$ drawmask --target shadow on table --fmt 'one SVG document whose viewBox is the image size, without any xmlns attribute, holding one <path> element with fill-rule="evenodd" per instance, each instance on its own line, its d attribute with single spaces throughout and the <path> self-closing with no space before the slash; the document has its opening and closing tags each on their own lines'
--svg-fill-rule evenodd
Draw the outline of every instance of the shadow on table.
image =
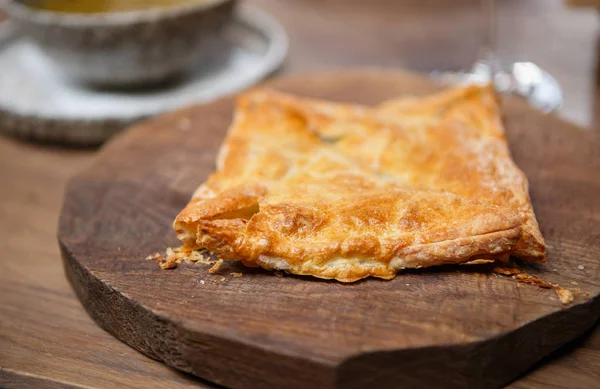
<svg viewBox="0 0 600 389">
<path fill-rule="evenodd" d="M 599 331 L 600 321 L 599 319 L 595 324 L 582 335 L 569 343 L 543 358 L 521 375 L 510 384 L 506 386 L 515 389 L 519 387 L 518 382 L 526 376 L 533 373 L 537 370 L 546 368 L 551 366 L 554 364 L 558 364 L 561 359 L 565 359 L 572 353 L 583 348 L 586 348 L 586 344 L 591 344 L 595 336 L 598 335 L 594 333 Z M 576 385 L 571 388 L 576 388 Z"/>
</svg>

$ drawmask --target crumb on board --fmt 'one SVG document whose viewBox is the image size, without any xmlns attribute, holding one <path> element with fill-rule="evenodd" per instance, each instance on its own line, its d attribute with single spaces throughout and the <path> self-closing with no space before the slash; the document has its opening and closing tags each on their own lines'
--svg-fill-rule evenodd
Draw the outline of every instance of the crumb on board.
<svg viewBox="0 0 600 389">
<path fill-rule="evenodd" d="M 233 272 L 229 274 L 235 278 L 243 277 L 241 276 L 244 275 L 240 272 Z"/>
<path fill-rule="evenodd" d="M 121 247 L 119 246 L 117 249 L 118 253 L 119 252 L 121 251 Z"/>
<path fill-rule="evenodd" d="M 155 260 L 160 258 L 161 257 L 160 253 L 156 252 L 156 253 L 149 255 L 144 259 L 148 260 Z"/>
<path fill-rule="evenodd" d="M 563 288 L 557 284 L 547 282 L 536 276 L 534 276 L 524 273 L 517 268 L 500 266 L 496 266 L 493 270 L 495 274 L 512 277 L 521 283 L 529 284 L 548 289 L 554 289 L 562 303 L 566 305 L 571 303 L 574 299 L 573 294 L 570 290 Z"/>
<path fill-rule="evenodd" d="M 223 263 L 223 261 L 224 260 L 220 259 L 209 269 L 209 273 L 213 274 L 218 271 Z"/>
<path fill-rule="evenodd" d="M 225 277 L 221 277 L 220 280 L 222 282 L 223 282 L 227 279 Z"/>
<path fill-rule="evenodd" d="M 579 283 L 575 281 L 574 281 L 569 282 L 573 285 L 577 286 L 578 284 L 579 286 Z"/>
<path fill-rule="evenodd" d="M 211 265 L 217 262 L 217 261 L 212 260 L 208 259 L 206 254 L 209 253 L 205 250 L 194 250 L 189 252 L 187 259 L 188 260 L 192 262 L 206 264 L 211 264 Z"/>
<path fill-rule="evenodd" d="M 275 276 L 280 277 L 280 278 L 283 277 L 283 272 L 282 272 L 278 270 L 279 271 L 276 271 L 274 272 Z"/>
<path fill-rule="evenodd" d="M 217 284 L 217 280 L 215 279 L 213 279 L 212 282 L 213 285 L 216 285 Z"/>
<path fill-rule="evenodd" d="M 161 257 L 158 261 L 159 266 L 163 269 L 172 269 L 176 267 L 177 267 L 177 261 L 172 257 L 170 257 L 166 259 L 162 258 Z"/>
<path fill-rule="evenodd" d="M 557 285 L 554 288 L 554 289 L 558 295 L 560 300 L 563 304 L 568 304 L 572 302 L 574 298 L 572 293 L 571 291 L 567 289 L 563 289 L 563 288 Z"/>
<path fill-rule="evenodd" d="M 189 261 L 194 263 L 211 264 L 211 265 L 216 263 L 219 261 L 211 260 L 208 256 L 206 250 L 193 250 L 183 247 L 169 247 L 165 249 L 165 256 L 163 257 L 159 252 L 149 255 L 145 260 L 157 260 L 158 265 L 163 269 L 172 269 L 174 268 L 183 261 Z"/>
<path fill-rule="evenodd" d="M 200 284 L 204 285 L 205 283 L 205 281 L 204 280 L 200 280 Z"/>
<path fill-rule="evenodd" d="M 571 303 L 574 299 L 573 294 L 570 290 L 563 288 L 557 284 L 555 284 L 544 281 L 538 277 L 525 274 L 519 274 L 512 276 L 516 279 L 521 282 L 536 285 L 543 288 L 550 288 L 554 289 L 558 296 L 561 302 L 566 305 Z"/>
<path fill-rule="evenodd" d="M 529 284 L 536 285 L 543 288 L 554 288 L 558 286 L 559 285 L 554 284 L 544 281 L 538 277 L 525 274 L 517 274 L 514 276 L 518 281 Z"/>
<path fill-rule="evenodd" d="M 516 275 L 521 273 L 521 271 L 517 268 L 513 267 L 501 266 L 495 266 L 493 270 L 495 274 L 508 275 Z"/>
<path fill-rule="evenodd" d="M 582 265 L 578 265 L 578 269 L 580 270 L 584 270 L 586 268 Z"/>
</svg>

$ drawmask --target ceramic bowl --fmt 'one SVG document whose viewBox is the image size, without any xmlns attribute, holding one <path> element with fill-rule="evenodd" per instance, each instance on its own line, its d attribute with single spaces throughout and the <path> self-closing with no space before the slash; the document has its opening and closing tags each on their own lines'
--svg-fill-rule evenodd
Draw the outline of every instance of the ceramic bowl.
<svg viewBox="0 0 600 389">
<path fill-rule="evenodd" d="M 86 14 L 64 13 L 41 10 L 27 5 L 28 1 L 2 0 L 2 7 L 18 28 L 19 33 L 33 40 L 52 61 L 60 71 L 76 81 L 104 86 L 116 86 L 139 85 L 161 82 L 180 75 L 216 55 L 220 45 L 218 37 L 221 29 L 232 19 L 236 0 L 197 0 L 175 6 L 135 11 Z"/>
</svg>

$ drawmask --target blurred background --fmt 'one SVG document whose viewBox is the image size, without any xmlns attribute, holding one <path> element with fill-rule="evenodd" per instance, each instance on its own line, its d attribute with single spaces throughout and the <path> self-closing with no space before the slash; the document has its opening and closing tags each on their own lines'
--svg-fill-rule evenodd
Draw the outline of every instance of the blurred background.
<svg viewBox="0 0 600 389">
<path fill-rule="evenodd" d="M 529 61 L 538 65 L 555 78 L 563 91 L 563 103 L 557 115 L 586 128 L 593 129 L 599 126 L 599 65 L 600 45 L 598 41 L 600 0 L 327 0 L 241 0 L 237 2 L 213 0 L 131 0 L 119 1 L 97 0 L 4 0 L 11 19 L 18 20 L 24 36 L 34 38 L 35 46 L 50 46 L 49 56 L 67 70 L 55 76 L 45 70 L 46 65 L 39 65 L 28 74 L 24 69 L 30 65 L 16 62 L 43 62 L 28 55 L 2 60 L 9 56 L 6 43 L 0 53 L 1 83 L 0 108 L 18 98 L 35 100 L 35 115 L 21 115 L 4 122 L 19 127 L 14 133 L 43 134 L 48 132 L 30 128 L 44 123 L 31 123 L 31 116 L 57 117 L 75 132 L 104 131 L 81 126 L 105 115 L 103 126 L 122 126 L 131 121 L 127 116 L 141 118 L 195 102 L 205 102 L 254 84 L 279 69 L 279 75 L 335 68 L 374 66 L 406 69 L 423 72 L 468 70 L 479 57 L 487 26 L 482 4 L 496 3 L 496 54 L 503 62 Z M 89 29 L 61 30 L 34 15 L 15 8 L 15 4 L 27 4 L 31 8 L 67 11 L 76 16 L 83 11 L 139 11 L 170 8 L 205 3 L 229 3 L 237 6 L 237 16 L 229 19 L 232 7 L 223 6 L 224 12 L 191 12 L 184 18 L 144 25 L 134 18 L 118 32 L 103 25 L 99 34 Z M 86 78 L 108 85 L 113 78 L 116 86 L 122 86 L 119 77 L 129 77 L 123 70 L 152 74 L 183 66 L 200 69 L 192 76 L 180 77 L 177 83 L 133 93 L 127 89 L 80 88 L 67 80 Z M 213 44 L 213 50 L 186 42 L 177 45 L 190 36 L 206 37 L 220 22 L 228 32 L 220 35 L 234 38 L 226 43 L 232 50 L 224 51 L 225 44 Z M 112 58 L 114 51 L 107 40 L 125 42 L 121 46 L 134 51 L 142 70 L 136 70 L 130 58 Z M 27 111 L 33 103 L 20 101 L 18 109 L 14 107 L 3 111 Z M 206 70 L 206 56 L 213 60 L 211 71 Z M 74 104 L 83 104 L 77 112 L 72 112 Z M 26 92 L 13 91 L 16 83 Z M 244 10 L 261 10 L 259 16 Z M 52 22 L 63 27 L 70 23 Z M 11 61 L 13 69 L 9 71 L 7 63 Z M 240 28 L 245 23 L 253 26 Z"/>
<path fill-rule="evenodd" d="M 485 21 L 481 14 L 481 0 L 376 0 L 370 1 L 346 0 L 249 0 L 248 2 L 268 10 L 282 22 L 290 36 L 291 48 L 285 68 L 286 72 L 323 68 L 374 65 L 406 68 L 421 71 L 468 69 L 477 57 Z M 598 77 L 597 66 L 600 47 L 598 42 L 599 22 L 596 5 L 600 8 L 600 1 L 532 0 L 497 0 L 497 45 L 498 57 L 511 61 L 518 60 L 532 61 L 542 67 L 555 77 L 563 89 L 565 102 L 560 115 L 583 126 L 590 128 L 599 126 Z"/>
<path fill-rule="evenodd" d="M 128 88 L 84 87 L 53 71 L 40 56 L 30 56 L 36 44 L 13 46 L 0 31 L 0 132 L 22 132 L 25 139 L 0 135 L 0 253 L 0 366 L 0 387 L 3 370 L 33 380 L 21 387 L 43 387 L 32 383 L 47 383 L 46 387 L 89 386 L 92 380 L 114 388 L 113 382 L 147 382 L 170 387 L 195 386 L 189 379 L 136 352 L 101 330 L 84 311 L 65 278 L 56 239 L 56 226 L 67 180 L 94 163 L 97 147 L 64 147 L 39 141 L 44 138 L 62 139 L 67 134 L 76 134 L 69 140 L 85 140 L 86 131 L 91 130 L 88 113 L 101 123 L 92 128 L 102 136 L 107 127 L 123 125 L 121 121 L 101 120 L 109 106 L 123 116 L 143 104 L 159 112 L 167 107 L 162 99 L 188 98 L 194 101 L 210 101 L 207 91 L 220 85 L 219 93 L 250 86 L 271 74 L 283 75 L 320 70 L 369 66 L 407 69 L 422 72 L 468 70 L 479 56 L 486 20 L 482 15 L 481 0 L 239 0 L 236 20 L 243 18 L 253 26 L 235 29 L 234 40 L 239 49 L 224 52 L 229 58 L 208 70 L 163 86 Z M 497 56 L 506 61 L 532 61 L 552 75 L 563 89 L 564 105 L 555 114 L 592 132 L 600 129 L 599 0 L 497 0 Z M 21 9 L 15 0 L 0 0 L 1 5 L 11 4 L 13 12 L 0 23 L 0 29 L 19 17 L 40 43 L 54 43 L 60 60 L 71 58 L 59 50 L 96 50 L 91 43 L 113 44 L 115 34 L 145 41 L 128 46 L 134 50 L 150 48 L 146 53 L 156 60 L 142 62 L 142 69 L 160 63 L 167 66 L 194 53 L 184 47 L 180 57 L 168 51 L 177 48 L 163 32 L 190 34 L 210 25 L 215 18 L 193 13 L 181 23 L 178 18 L 169 28 L 152 25 L 142 33 L 124 27 L 118 34 L 100 28 L 95 39 L 84 40 L 86 28 L 78 31 L 38 27 L 52 20 Z M 597 378 L 600 330 L 596 329 L 590 338 L 562 358 L 556 358 L 515 383 L 512 388 L 555 387 L 556 376 L 571 384 L 569 388 L 591 388 L 588 383 Z M 49 116 L 44 118 L 27 112 L 7 109 L 16 100 Z M 50 9 L 56 4 L 93 4 L 100 0 L 42 0 Z M 146 9 L 147 4 L 166 0 L 122 0 L 109 3 L 135 3 Z M 125 67 L 106 67 L 103 74 L 116 77 Z M 269 47 L 277 47 L 272 57 L 263 62 Z M 168 54 L 151 48 L 160 41 Z M 38 81 L 43 83 L 43 94 L 36 89 Z M 52 117 L 61 107 L 63 118 Z M 191 3 L 212 0 L 176 0 Z M 100 63 L 108 55 L 100 50 Z M 238 78 L 251 72 L 253 77 Z M 263 72 L 255 68 L 262 63 Z M 70 23 L 73 28 L 84 24 Z"/>
</svg>

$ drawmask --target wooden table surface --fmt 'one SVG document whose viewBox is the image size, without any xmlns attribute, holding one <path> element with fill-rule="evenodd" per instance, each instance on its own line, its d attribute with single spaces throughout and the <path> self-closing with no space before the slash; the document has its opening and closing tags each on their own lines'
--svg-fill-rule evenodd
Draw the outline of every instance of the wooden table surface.
<svg viewBox="0 0 600 389">
<path fill-rule="evenodd" d="M 64 275 L 56 241 L 56 225 L 66 179 L 93 163 L 95 151 L 35 145 L 0 137 L 0 369 L 0 387 L 14 388 L 115 387 L 196 387 L 211 388 L 215 386 L 174 371 L 136 352 L 96 326 L 83 309 L 70 288 Z M 276 15 L 290 32 L 291 52 L 281 73 L 363 65 L 374 65 L 428 71 L 433 69 L 466 67 L 474 58 L 477 50 L 480 22 L 476 0 L 419 0 L 363 2 L 359 1 L 287 0 L 249 0 Z M 500 53 L 506 58 L 525 58 L 538 63 L 555 75 L 564 88 L 566 102 L 560 115 L 595 132 L 600 122 L 600 102 L 596 78 L 598 16 L 594 10 L 582 8 L 565 9 L 561 0 L 502 0 L 500 12 Z M 528 374 L 512 384 L 512 388 L 591 388 L 600 386 L 600 329 L 597 325 L 588 335 L 546 359 Z"/>
</svg>

